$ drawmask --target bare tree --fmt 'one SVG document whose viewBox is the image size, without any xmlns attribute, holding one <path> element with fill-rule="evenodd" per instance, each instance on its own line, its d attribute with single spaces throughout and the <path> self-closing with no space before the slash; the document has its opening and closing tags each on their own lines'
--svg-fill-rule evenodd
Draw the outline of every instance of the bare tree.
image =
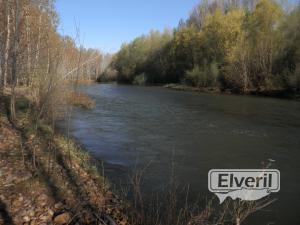
<svg viewBox="0 0 300 225">
<path fill-rule="evenodd" d="M 16 98 L 15 93 L 15 89 L 17 82 L 17 52 L 19 37 L 19 23 L 20 19 L 19 0 L 15 0 L 15 16 L 14 33 L 12 47 L 12 57 L 11 76 L 11 83 L 12 81 L 11 88 L 11 98 L 10 105 L 11 121 L 13 121 L 14 122 L 16 118 L 15 99 Z"/>
<path fill-rule="evenodd" d="M 10 0 L 7 0 L 6 3 L 5 10 L 6 8 L 6 37 L 4 57 L 4 66 L 3 71 L 2 86 L 5 87 L 7 82 L 7 77 L 9 69 L 9 58 L 10 52 L 11 34 L 11 17 Z"/>
</svg>

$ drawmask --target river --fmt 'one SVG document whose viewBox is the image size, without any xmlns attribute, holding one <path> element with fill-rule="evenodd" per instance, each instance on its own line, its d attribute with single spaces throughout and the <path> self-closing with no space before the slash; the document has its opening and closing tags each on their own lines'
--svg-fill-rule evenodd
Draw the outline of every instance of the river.
<svg viewBox="0 0 300 225">
<path fill-rule="evenodd" d="M 80 87 L 81 91 L 89 95 L 96 102 L 96 106 L 93 110 L 79 109 L 74 110 L 71 121 L 71 135 L 88 151 L 96 158 L 103 160 L 105 167 L 105 173 L 115 184 L 125 182 L 129 174 L 137 168 L 149 167 L 144 178 L 145 192 L 161 191 L 170 180 L 171 173 L 174 173 L 180 184 L 189 185 L 191 196 L 212 196 L 207 189 L 207 174 L 210 169 L 223 168 L 262 168 L 262 162 L 271 159 L 275 160 L 272 167 L 281 170 L 281 191 L 272 196 L 279 199 L 270 207 L 266 211 L 260 212 L 249 218 L 246 224 L 276 224 L 285 225 L 300 224 L 300 124 L 300 103 L 296 101 L 270 98 L 205 94 L 173 91 L 160 87 L 142 87 L 111 84 L 94 84 Z"/>
</svg>

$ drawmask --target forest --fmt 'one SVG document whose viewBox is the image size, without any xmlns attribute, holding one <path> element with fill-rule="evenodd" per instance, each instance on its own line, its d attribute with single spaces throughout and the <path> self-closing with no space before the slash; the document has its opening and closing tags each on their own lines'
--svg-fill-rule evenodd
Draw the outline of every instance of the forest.
<svg viewBox="0 0 300 225">
<path fill-rule="evenodd" d="M 73 106 L 91 108 L 95 104 L 88 96 L 78 92 L 77 88 L 79 84 L 94 81 L 102 69 L 109 55 L 103 54 L 97 49 L 84 48 L 79 26 L 75 20 L 76 37 L 64 36 L 58 32 L 59 17 L 57 13 L 55 0 L 0 0 L 0 221 L 0 225 L 19 224 L 110 224 L 110 222 L 122 217 L 125 221 L 126 216 L 120 216 L 120 210 L 116 210 L 120 203 L 112 192 L 108 192 L 108 187 L 92 161 L 90 156 L 79 147 L 68 135 L 64 136 L 56 129 L 56 124 L 59 119 L 65 119 L 66 123 L 70 120 Z M 109 207 L 105 206 L 113 197 L 115 202 Z"/>
<path fill-rule="evenodd" d="M 103 59 L 104 55 L 97 49 L 88 49 L 84 48 L 80 39 L 80 28 L 74 23 L 77 33 L 76 37 L 64 36 L 60 35 L 57 30 L 59 22 L 59 17 L 55 8 L 55 1 L 51 0 L 0 0 L 0 7 L 0 96 L 5 90 L 11 92 L 11 119 L 15 120 L 15 87 L 24 87 L 34 106 L 35 113 L 39 119 L 46 115 L 55 115 L 54 108 L 49 106 L 59 102 L 66 90 L 63 84 L 67 81 L 94 80 L 101 71 Z"/>
<path fill-rule="evenodd" d="M 180 21 L 178 27 L 172 30 L 168 29 L 162 32 L 154 31 L 136 38 L 132 42 L 123 44 L 122 48 L 114 57 L 110 65 L 102 75 L 102 77 L 108 77 L 122 83 L 147 84 L 157 84 L 178 83 L 200 88 L 216 89 L 222 91 L 228 90 L 236 93 L 285 92 L 294 93 L 299 92 L 300 84 L 300 5 L 291 5 L 286 1 L 264 0 L 247 1 L 243 0 L 217 0 L 213 1 L 201 1 L 192 11 L 188 19 Z"/>
</svg>

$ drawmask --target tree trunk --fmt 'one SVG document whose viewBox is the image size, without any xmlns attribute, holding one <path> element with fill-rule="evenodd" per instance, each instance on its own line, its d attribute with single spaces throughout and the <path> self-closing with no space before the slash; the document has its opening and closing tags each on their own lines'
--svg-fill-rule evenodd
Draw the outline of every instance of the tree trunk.
<svg viewBox="0 0 300 225">
<path fill-rule="evenodd" d="M 3 75 L 2 77 L 3 73 L 2 68 L 3 70 L 2 65 L 2 57 L 0 54 L 0 98 L 3 94 L 3 84 L 2 79 L 3 81 Z M 0 53 L 1 55 L 2 53 L 3 52 Z"/>
<path fill-rule="evenodd" d="M 29 15 L 28 17 L 29 13 L 29 6 L 26 13 L 26 31 L 27 47 L 27 72 L 26 85 L 29 86 L 31 82 L 30 80 L 31 62 L 31 49 L 30 36 L 30 32 Z"/>
<path fill-rule="evenodd" d="M 38 30 L 38 38 L 36 48 L 35 63 L 35 72 L 37 72 L 38 62 L 39 64 L 40 49 L 41 33 L 42 18 L 42 14 L 40 13 L 39 17 Z M 42 8 L 40 7 L 39 7 L 40 9 Z"/>
<path fill-rule="evenodd" d="M 15 19 L 14 36 L 13 41 L 12 62 L 12 66 L 11 71 L 12 69 L 11 75 L 12 73 L 11 80 L 12 78 L 11 93 L 11 100 L 10 104 L 11 120 L 13 122 L 15 122 L 16 117 L 15 102 L 16 97 L 15 96 L 15 89 L 17 82 L 17 44 L 19 36 L 19 0 L 16 0 L 15 5 L 16 10 L 15 11 Z"/>
<path fill-rule="evenodd" d="M 243 82 L 243 92 L 246 93 L 248 92 L 249 83 L 248 68 L 248 57 L 247 52 L 243 52 L 242 55 L 242 61 L 241 59 L 242 66 Z"/>
<path fill-rule="evenodd" d="M 10 15 L 9 5 L 9 1 L 7 1 L 6 6 L 6 12 L 7 16 L 6 17 L 7 21 L 6 26 L 6 41 L 5 46 L 4 63 L 4 70 L 3 74 L 2 83 L 3 87 L 5 87 L 7 83 L 8 68 L 8 64 L 10 48 L 10 36 L 11 31 L 10 24 L 11 20 Z"/>
</svg>

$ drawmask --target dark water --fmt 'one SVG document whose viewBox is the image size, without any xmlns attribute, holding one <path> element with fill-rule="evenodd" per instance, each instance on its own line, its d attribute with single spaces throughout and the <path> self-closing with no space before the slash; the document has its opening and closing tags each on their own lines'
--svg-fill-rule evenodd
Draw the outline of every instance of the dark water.
<svg viewBox="0 0 300 225">
<path fill-rule="evenodd" d="M 156 87 L 145 87 L 123 86 L 112 84 L 97 84 L 89 86 L 84 86 L 80 88 L 96 101 L 96 108 L 92 110 L 76 109 L 71 123 L 71 134 L 89 151 L 96 157 L 104 161 L 106 175 L 116 182 L 120 179 L 122 183 L 135 167 L 142 168 L 149 164 L 144 181 L 147 191 L 158 191 L 163 189 L 170 179 L 170 174 L 173 168 L 176 176 L 181 184 L 189 184 L 191 196 L 199 194 L 210 196 L 207 189 L 207 174 L 210 169 L 221 168 L 261 168 L 261 162 L 270 158 L 276 160 L 272 167 L 281 170 L 281 191 L 273 196 L 280 199 L 265 211 L 260 212 L 249 218 L 246 224 L 276 224 L 285 225 L 300 224 L 300 103 L 296 101 L 254 97 L 213 95 L 183 92 L 179 92 Z"/>
</svg>

